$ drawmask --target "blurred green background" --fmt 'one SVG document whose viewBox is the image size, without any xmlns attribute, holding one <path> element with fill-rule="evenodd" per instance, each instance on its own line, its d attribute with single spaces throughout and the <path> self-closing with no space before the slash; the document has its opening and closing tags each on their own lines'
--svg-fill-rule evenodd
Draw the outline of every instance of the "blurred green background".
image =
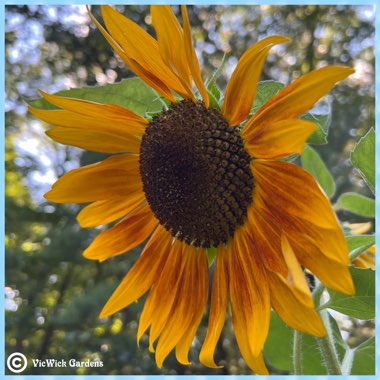
<svg viewBox="0 0 380 380">
<path fill-rule="evenodd" d="M 75 220 L 80 206 L 48 204 L 42 197 L 56 178 L 73 168 L 102 159 L 102 155 L 56 144 L 44 135 L 45 125 L 28 114 L 25 100 L 38 98 L 38 88 L 51 92 L 74 87 L 116 82 L 134 75 L 113 52 L 107 43 L 91 22 L 84 6 L 6 6 L 5 28 L 6 54 L 6 128 L 5 132 L 6 200 L 6 277 L 5 282 L 6 356 L 18 350 L 30 358 L 97 359 L 104 361 L 103 368 L 57 369 L 38 370 L 43 374 L 250 374 L 249 370 L 240 357 L 228 318 L 215 357 L 225 365 L 221 370 L 211 370 L 199 365 L 197 355 L 208 324 L 206 314 L 190 353 L 194 363 L 188 367 L 178 364 L 171 353 L 162 370 L 156 368 L 154 356 L 148 352 L 146 335 L 142 340 L 140 350 L 136 344 L 137 323 L 144 299 L 111 317 L 99 320 L 98 315 L 103 305 L 137 258 L 141 248 L 109 260 L 101 264 L 86 260 L 80 255 L 100 229 L 81 229 Z M 272 34 L 281 34 L 292 38 L 291 43 L 273 49 L 265 64 L 262 79 L 273 79 L 288 83 L 308 71 L 329 64 L 347 65 L 356 68 L 356 73 L 335 88 L 314 110 L 318 113 L 333 111 L 327 145 L 315 147 L 334 176 L 337 188 L 333 201 L 343 192 L 353 191 L 370 196 L 369 190 L 350 162 L 349 155 L 355 144 L 374 124 L 374 9 L 369 6 L 275 6 L 258 6 L 205 6 L 189 7 L 189 14 L 204 79 L 210 77 L 227 53 L 227 60 L 218 83 L 223 89 L 240 55 L 257 40 Z M 117 6 L 122 12 L 153 34 L 148 6 Z M 356 324 L 349 334 L 360 340 L 373 333 L 373 324 Z M 343 222 L 366 222 L 371 221 L 345 212 L 338 212 Z M 25 374 L 39 373 L 29 367 Z M 99 7 L 93 7 L 94 14 L 99 15 Z M 282 373 L 272 367 L 272 373 Z"/>
</svg>

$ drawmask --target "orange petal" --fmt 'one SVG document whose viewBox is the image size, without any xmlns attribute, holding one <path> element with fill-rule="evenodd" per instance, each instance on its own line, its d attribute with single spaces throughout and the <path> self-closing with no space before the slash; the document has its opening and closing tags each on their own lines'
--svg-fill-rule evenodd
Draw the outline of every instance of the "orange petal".
<svg viewBox="0 0 380 380">
<path fill-rule="evenodd" d="M 355 290 L 350 272 L 349 271 L 348 264 L 343 264 L 331 259 L 325 255 L 325 252 L 318 242 L 311 240 L 307 233 L 302 234 L 292 233 L 286 231 L 289 240 L 296 256 L 300 263 L 308 269 L 319 278 L 319 280 L 329 288 L 342 293 L 349 295 L 355 294 Z M 332 239 L 325 235 L 328 242 Z"/>
<path fill-rule="evenodd" d="M 241 341 L 240 335 L 236 333 L 236 329 L 240 330 L 242 326 L 246 326 L 245 335 L 249 345 L 250 351 L 254 357 L 259 356 L 265 342 L 268 333 L 270 317 L 270 310 L 269 291 L 265 271 L 256 261 L 255 257 L 257 253 L 253 252 L 249 240 L 241 228 L 234 235 L 229 267 L 230 281 L 230 296 L 234 327 L 236 338 L 240 347 L 239 339 Z"/>
<path fill-rule="evenodd" d="M 301 154 L 304 144 L 311 133 L 317 129 L 317 124 L 308 121 L 291 119 L 289 120 L 282 120 L 269 124 L 262 124 L 257 127 L 252 128 L 252 133 L 247 134 L 247 128 L 244 128 L 242 133 L 244 138 L 246 141 L 245 148 L 251 156 L 258 158 L 278 158 L 285 157 L 291 154 L 296 153 Z"/>
<path fill-rule="evenodd" d="M 289 270 L 287 278 L 287 283 L 292 290 L 294 294 L 298 299 L 301 302 L 308 307 L 313 308 L 314 306 L 309 287 L 307 282 L 303 271 L 298 261 L 288 240 L 284 234 L 281 237 L 282 252 Z"/>
<path fill-rule="evenodd" d="M 101 162 L 75 169 L 65 174 L 54 183 L 51 190 L 44 195 L 47 200 L 58 203 L 85 203 L 93 201 L 109 199 L 114 197 L 127 196 L 132 193 L 143 190 L 139 170 L 139 155 L 126 154 L 108 158 Z"/>
<path fill-rule="evenodd" d="M 207 302 L 208 284 L 208 266 L 206 254 L 204 249 L 196 249 L 190 246 L 184 245 L 184 253 L 185 267 L 182 273 L 181 283 L 179 284 L 176 297 L 177 301 L 171 312 L 158 341 L 156 351 L 156 363 L 160 369 L 164 361 L 167 356 L 178 343 L 180 345 L 176 353 L 177 358 L 181 364 L 190 364 L 188 360 L 188 352 Z"/>
<path fill-rule="evenodd" d="M 139 153 L 140 149 L 140 140 L 136 137 L 132 135 L 128 136 L 121 136 L 109 133 L 92 130 L 85 130 L 81 129 L 56 127 L 47 131 L 46 134 L 55 141 L 62 144 L 79 147 L 79 148 L 91 151 L 105 153 L 124 153 L 128 152 L 133 153 Z"/>
<path fill-rule="evenodd" d="M 151 5 L 152 22 L 156 32 L 159 51 L 162 59 L 176 76 L 183 86 L 185 91 L 184 97 L 196 100 L 192 92 L 192 82 L 185 49 L 183 31 L 174 14 L 170 6 L 168 5 Z"/>
<path fill-rule="evenodd" d="M 87 228 L 107 224 L 121 218 L 133 210 L 145 201 L 145 196 L 142 190 L 124 197 L 117 197 L 101 201 L 97 201 L 83 208 L 77 216 L 78 223 L 83 227 Z"/>
<path fill-rule="evenodd" d="M 191 74 L 207 108 L 209 107 L 209 97 L 205 86 L 201 76 L 200 68 L 198 59 L 194 48 L 192 42 L 191 30 L 189 21 L 186 6 L 181 4 L 181 11 L 183 23 L 184 37 L 185 51 Z"/>
<path fill-rule="evenodd" d="M 309 307 L 300 301 L 286 280 L 276 273 L 267 272 L 270 291 L 271 303 L 273 308 L 283 321 L 291 327 L 302 332 L 320 337 L 326 335 L 324 327 L 318 314 L 313 307 Z"/>
<path fill-rule="evenodd" d="M 143 242 L 152 232 L 158 223 L 158 222 L 151 211 L 149 205 L 144 205 L 126 216 L 125 218 L 113 227 L 99 234 L 87 249 L 83 252 L 83 256 L 89 259 L 103 261 L 111 257 L 127 252 Z"/>
<path fill-rule="evenodd" d="M 158 226 L 156 230 L 145 247 L 139 258 L 125 277 L 106 304 L 101 312 L 100 319 L 110 315 L 126 307 L 141 297 L 152 285 L 156 281 L 160 274 L 166 261 L 170 249 L 171 239 L 163 227 Z"/>
<path fill-rule="evenodd" d="M 222 107 L 222 113 L 232 126 L 239 124 L 248 117 L 256 92 L 257 85 L 261 74 L 263 64 L 270 49 L 275 45 L 281 43 L 288 42 L 290 39 L 280 36 L 270 36 L 256 43 L 245 52 L 239 60 L 226 89 L 224 100 Z"/>
<path fill-rule="evenodd" d="M 126 118 L 122 119 L 115 114 L 113 119 L 109 114 L 107 119 L 102 113 L 102 115 L 90 116 L 75 112 L 64 110 L 45 110 L 29 107 L 29 111 L 38 118 L 50 124 L 71 129 L 90 130 L 114 134 L 127 139 L 131 136 L 136 136 L 141 137 L 144 133 L 146 124 L 135 120 Z M 99 111 L 101 112 L 101 107 Z"/>
<path fill-rule="evenodd" d="M 231 250 L 228 253 L 229 268 L 230 278 L 231 278 L 230 289 L 232 316 L 232 320 L 234 329 L 234 333 L 241 353 L 246 363 L 256 374 L 263 375 L 268 375 L 269 373 L 265 365 L 261 352 L 256 355 L 252 353 L 250 338 L 253 339 L 251 326 L 248 320 L 249 314 L 252 310 L 252 306 L 249 301 L 247 286 L 247 279 L 242 274 L 244 269 L 236 256 L 237 251 Z M 237 268 L 239 272 L 235 272 Z M 254 279 L 251 276 L 251 281 Z M 252 319 L 252 312 L 250 316 Z M 246 308 L 249 310 L 244 310 Z"/>
<path fill-rule="evenodd" d="M 187 93 L 178 79 L 171 71 L 163 61 L 160 54 L 157 41 L 153 38 L 139 26 L 135 23 L 119 13 L 109 6 L 102 6 L 101 9 L 103 18 L 106 26 L 109 32 L 128 57 L 140 65 L 155 78 L 159 78 L 167 87 L 182 95 Z"/>
<path fill-rule="evenodd" d="M 217 252 L 212 290 L 211 303 L 209 315 L 207 334 L 200 353 L 200 360 L 203 365 L 213 368 L 223 368 L 217 365 L 214 360 L 214 354 L 216 346 L 221 334 L 224 324 L 227 310 L 228 292 L 229 285 L 228 281 L 228 271 L 226 259 L 227 252 L 223 246 L 219 246 Z"/>
<path fill-rule="evenodd" d="M 328 200 L 321 190 L 313 177 L 305 171 L 293 164 L 279 161 L 268 161 L 254 160 L 252 164 L 252 170 L 256 186 L 255 190 L 267 205 L 270 210 L 274 210 L 281 215 L 297 217 L 305 221 L 320 227 L 334 229 L 338 228 L 338 224 L 337 219 Z"/>
<path fill-rule="evenodd" d="M 164 97 L 172 102 L 175 102 L 175 97 L 171 93 L 169 87 L 157 77 L 155 76 L 143 67 L 136 61 L 128 56 L 119 44 L 95 18 L 89 10 L 90 17 L 100 31 L 115 51 L 120 57 L 130 68 L 133 72 L 137 75 L 151 87 Z"/>
<path fill-rule="evenodd" d="M 320 98 L 333 88 L 336 83 L 345 78 L 354 72 L 353 68 L 334 66 L 327 66 L 304 75 L 297 79 L 274 96 L 258 110 L 248 122 L 246 126 L 246 138 L 250 139 L 250 134 L 255 133 L 255 129 L 264 125 L 270 125 L 278 121 L 295 118 L 309 110 Z"/>
<path fill-rule="evenodd" d="M 169 256 L 159 278 L 154 285 L 145 303 L 140 319 L 137 339 L 139 340 L 146 330 L 151 326 L 149 339 L 150 343 L 150 350 L 154 352 L 153 345 L 154 343 L 161 333 L 166 323 L 174 302 L 182 272 L 185 266 L 185 258 L 183 250 L 184 246 L 182 242 L 175 240 L 171 247 Z"/>
<path fill-rule="evenodd" d="M 279 231 L 266 217 L 266 211 L 265 206 L 260 205 L 260 200 L 254 192 L 252 205 L 248 208 L 247 213 L 248 223 L 246 223 L 246 230 L 250 237 L 251 243 L 254 248 L 254 251 L 258 253 L 257 258 L 268 270 L 279 272 L 286 276 L 288 271 L 287 266 L 281 253 L 281 240 Z"/>
</svg>

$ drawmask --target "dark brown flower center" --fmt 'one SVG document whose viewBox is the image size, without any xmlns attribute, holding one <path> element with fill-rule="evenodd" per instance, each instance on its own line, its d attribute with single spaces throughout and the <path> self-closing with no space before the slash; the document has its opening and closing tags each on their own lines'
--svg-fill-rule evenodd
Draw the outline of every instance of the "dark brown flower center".
<svg viewBox="0 0 380 380">
<path fill-rule="evenodd" d="M 227 242 L 238 226 L 243 224 L 247 213 L 247 208 L 252 199 L 253 179 L 249 166 L 251 158 L 246 152 L 238 129 L 230 126 L 218 110 L 206 108 L 203 103 L 183 100 L 153 118 L 147 127 L 141 143 L 140 169 L 145 195 L 152 210 L 159 222 L 176 238 L 194 246 L 207 248 Z"/>
</svg>

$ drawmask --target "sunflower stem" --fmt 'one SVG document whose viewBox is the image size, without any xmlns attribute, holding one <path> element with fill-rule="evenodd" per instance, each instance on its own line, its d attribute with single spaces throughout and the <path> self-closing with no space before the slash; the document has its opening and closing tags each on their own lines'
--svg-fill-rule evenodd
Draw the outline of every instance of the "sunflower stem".
<svg viewBox="0 0 380 380">
<path fill-rule="evenodd" d="M 302 373 L 302 333 L 296 330 L 294 330 L 293 343 L 293 363 L 294 375 L 301 375 Z"/>
<path fill-rule="evenodd" d="M 342 374 L 343 375 L 347 376 L 351 374 L 351 371 L 355 355 L 355 350 L 351 349 L 352 348 L 347 347 L 343 361 L 341 366 Z"/>
<path fill-rule="evenodd" d="M 325 310 L 320 310 L 319 312 L 321 319 L 326 331 L 326 336 L 322 338 L 315 338 L 317 342 L 321 352 L 325 366 L 329 375 L 341 375 L 342 372 L 338 356 L 335 345 L 335 342 L 331 325 L 330 320 L 329 313 Z M 320 306 L 322 295 L 325 287 L 320 283 L 314 291 L 313 294 L 314 301 L 317 308 Z"/>
</svg>

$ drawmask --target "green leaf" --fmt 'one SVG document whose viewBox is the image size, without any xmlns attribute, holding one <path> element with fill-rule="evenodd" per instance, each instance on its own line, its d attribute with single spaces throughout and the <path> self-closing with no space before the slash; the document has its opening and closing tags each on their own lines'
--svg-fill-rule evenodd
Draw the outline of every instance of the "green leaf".
<svg viewBox="0 0 380 380">
<path fill-rule="evenodd" d="M 293 334 L 294 330 L 290 328 L 280 319 L 276 313 L 272 311 L 271 315 L 270 330 L 263 351 L 265 358 L 271 366 L 280 371 L 293 372 L 292 350 L 293 340 Z M 302 334 L 302 348 L 301 346 L 303 375 L 323 375 L 327 374 L 326 369 L 323 364 L 323 360 L 316 339 L 310 335 Z M 334 336 L 339 357 L 342 359 L 345 351 L 345 344 L 342 338 L 338 327 L 334 319 L 330 315 L 330 320 Z"/>
<path fill-rule="evenodd" d="M 375 200 L 355 193 L 343 193 L 339 198 L 336 203 L 335 208 L 338 210 L 345 210 L 358 215 L 366 217 L 375 218 Z"/>
<path fill-rule="evenodd" d="M 269 333 L 263 351 L 265 359 L 269 362 L 270 365 L 281 371 L 287 371 L 292 372 L 293 368 L 292 359 L 292 350 L 293 330 L 283 323 L 276 313 L 272 310 Z"/>
<path fill-rule="evenodd" d="M 271 80 L 266 81 L 262 81 L 258 84 L 255 98 L 253 104 L 251 108 L 250 115 L 252 115 L 257 112 L 259 108 L 275 95 L 282 89 L 285 87 L 283 83 Z"/>
<path fill-rule="evenodd" d="M 375 193 L 375 132 L 373 128 L 371 128 L 368 133 L 359 140 L 351 154 L 351 159 L 352 163 L 357 169 L 373 193 Z"/>
<path fill-rule="evenodd" d="M 333 179 L 330 173 L 322 160 L 319 155 L 314 149 L 307 145 L 305 145 L 301 156 L 301 160 L 303 168 L 311 174 L 317 181 L 330 199 L 335 193 L 335 184 Z"/>
<path fill-rule="evenodd" d="M 355 354 L 351 371 L 351 375 L 375 375 L 375 337 L 372 337 L 364 342 L 354 349 Z"/>
<path fill-rule="evenodd" d="M 212 247 L 207 249 L 207 257 L 209 266 L 211 266 L 216 258 L 217 250 L 215 247 Z"/>
<path fill-rule="evenodd" d="M 369 269 L 363 269 L 349 268 L 355 285 L 356 291 L 355 296 L 349 296 L 341 294 L 331 290 L 328 290 L 330 295 L 330 300 L 320 307 L 319 309 L 330 308 L 344 314 L 355 318 L 368 320 L 369 319 L 374 319 L 375 315 L 375 272 Z"/>
<path fill-rule="evenodd" d="M 301 117 L 301 119 L 310 121 L 318 125 L 318 129 L 308 138 L 307 143 L 317 145 L 322 145 L 327 143 L 327 137 L 330 124 L 331 120 L 330 114 L 323 115 L 325 114 L 318 115 L 320 114 L 315 114 L 307 113 Z"/>
<path fill-rule="evenodd" d="M 350 254 L 351 261 L 355 258 L 374 244 L 375 244 L 375 236 L 373 235 L 361 235 L 359 236 L 348 236 L 347 235 L 346 240 Z"/>
<path fill-rule="evenodd" d="M 164 105 L 159 96 L 147 85 L 140 78 L 130 78 L 114 84 L 109 84 L 101 86 L 86 87 L 67 90 L 57 92 L 56 95 L 81 99 L 92 101 L 105 104 L 115 104 L 126 108 L 138 114 L 143 115 L 147 112 L 154 113 L 160 111 Z M 29 102 L 30 105 L 37 108 L 48 109 L 56 109 L 58 108 L 52 105 L 42 98 L 40 98 Z"/>
</svg>

